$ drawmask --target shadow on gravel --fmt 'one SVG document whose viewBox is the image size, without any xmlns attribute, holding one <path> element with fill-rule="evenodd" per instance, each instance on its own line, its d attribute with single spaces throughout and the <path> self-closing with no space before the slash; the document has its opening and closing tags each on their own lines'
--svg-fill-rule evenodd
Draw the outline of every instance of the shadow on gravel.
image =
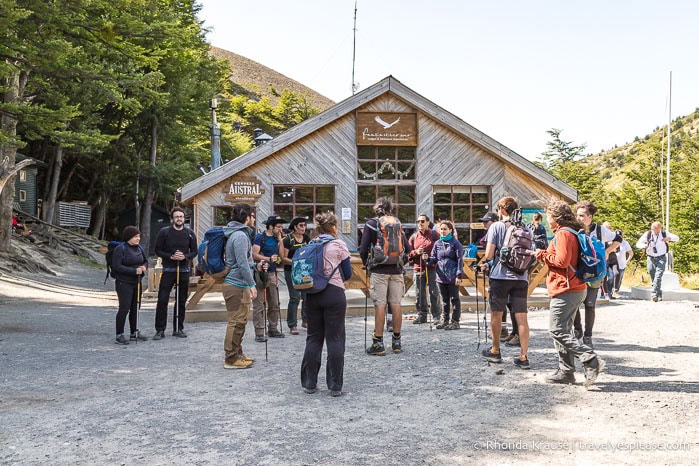
<svg viewBox="0 0 699 466">
<path fill-rule="evenodd" d="M 632 344 L 610 344 L 605 342 L 611 342 L 611 340 L 597 339 L 596 337 L 595 343 L 602 351 L 644 351 L 666 353 L 699 353 L 699 347 L 695 346 L 677 345 L 654 347 Z"/>
<path fill-rule="evenodd" d="M 690 393 L 699 393 L 699 382 L 689 381 L 658 381 L 654 382 L 608 382 L 599 384 L 600 391 L 607 392 L 629 393 L 634 392 L 657 392 Z"/>
</svg>

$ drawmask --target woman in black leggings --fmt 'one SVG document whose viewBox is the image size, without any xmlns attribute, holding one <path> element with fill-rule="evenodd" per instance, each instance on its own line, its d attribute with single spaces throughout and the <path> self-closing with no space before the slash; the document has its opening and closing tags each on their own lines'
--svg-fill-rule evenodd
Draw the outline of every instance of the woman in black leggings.
<svg viewBox="0 0 699 466">
<path fill-rule="evenodd" d="M 301 383 L 306 393 L 311 394 L 317 392 L 317 383 L 324 341 L 327 347 L 326 384 L 334 398 L 342 395 L 344 365 L 346 297 L 343 281 L 348 280 L 352 275 L 349 250 L 344 242 L 337 239 L 338 225 L 336 216 L 331 212 L 316 215 L 315 219 L 316 229 L 320 234 L 317 240 L 328 241 L 323 245 L 324 266 L 324 276 L 331 276 L 325 289 L 317 293 L 306 293 L 308 323 L 306 345 L 301 368 Z"/>
<path fill-rule="evenodd" d="M 146 272 L 148 264 L 147 258 L 143 249 L 140 245 L 140 232 L 135 226 L 127 226 L 122 233 L 122 243 L 117 244 L 113 251 L 111 266 L 115 280 L 115 287 L 119 302 L 119 306 L 116 318 L 116 337 L 115 344 L 128 345 L 130 341 L 145 341 L 148 337 L 142 336 L 138 328 L 138 305 L 142 291 L 141 280 Z M 125 322 L 128 314 L 131 334 L 128 340 L 124 335 Z"/>
</svg>

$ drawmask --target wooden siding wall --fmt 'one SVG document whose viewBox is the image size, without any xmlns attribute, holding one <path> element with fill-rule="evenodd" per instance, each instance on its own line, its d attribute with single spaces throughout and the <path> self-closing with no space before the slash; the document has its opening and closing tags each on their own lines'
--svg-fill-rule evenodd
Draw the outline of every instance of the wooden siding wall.
<svg viewBox="0 0 699 466">
<path fill-rule="evenodd" d="M 258 230 L 265 228 L 262 223 L 271 212 L 273 201 L 273 185 L 284 184 L 335 185 L 335 208 L 339 219 L 342 207 L 352 208 L 351 234 L 339 234 L 352 250 L 357 248 L 357 199 L 356 174 L 355 116 L 353 112 L 240 172 L 235 176 L 254 176 L 259 179 L 265 192 L 257 203 Z M 532 206 L 549 197 L 561 198 L 553 190 L 490 154 L 432 118 L 418 114 L 419 138 L 416 170 L 417 182 L 417 211 L 432 214 L 432 185 L 491 185 L 493 203 L 503 196 L 513 195 L 525 206 Z M 213 225 L 213 206 L 226 205 L 224 189 L 229 181 L 225 181 L 195 196 L 195 230 L 198 238 L 203 238 L 205 231 Z M 407 103 L 391 94 L 385 94 L 357 109 L 368 111 L 415 111 Z"/>
<path fill-rule="evenodd" d="M 273 185 L 285 184 L 335 185 L 335 208 L 339 221 L 342 207 L 352 208 L 352 233 L 355 229 L 357 224 L 356 200 L 357 196 L 356 183 L 356 155 L 354 119 L 353 113 L 319 130 L 311 136 L 287 147 L 270 157 L 240 172 L 235 176 L 256 176 L 260 181 L 264 193 L 257 203 L 257 230 L 264 229 L 263 221 L 272 214 L 273 196 Z M 195 197 L 197 238 L 201 238 L 206 230 L 213 224 L 213 206 L 226 205 L 224 189 L 229 183 L 223 182 Z M 352 250 L 357 247 L 355 234 L 339 234 Z"/>
</svg>

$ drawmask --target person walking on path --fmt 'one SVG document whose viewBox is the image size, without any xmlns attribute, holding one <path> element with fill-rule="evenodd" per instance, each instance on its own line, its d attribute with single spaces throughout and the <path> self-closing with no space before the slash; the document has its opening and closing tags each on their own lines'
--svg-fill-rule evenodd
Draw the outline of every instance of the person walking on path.
<svg viewBox="0 0 699 466">
<path fill-rule="evenodd" d="M 637 242 L 636 248 L 643 250 L 647 257 L 647 269 L 652 281 L 651 300 L 655 302 L 662 301 L 662 278 L 666 268 L 667 260 L 668 246 L 669 242 L 678 242 L 680 238 L 676 235 L 662 229 L 662 225 L 659 221 L 651 224 L 651 229 L 643 234 Z"/>
<path fill-rule="evenodd" d="M 347 303 L 343 281 L 350 279 L 352 275 L 349 251 L 346 244 L 337 238 L 338 230 L 338 219 L 332 212 L 315 215 L 315 222 L 320 240 L 331 240 L 324 245 L 323 258 L 324 265 L 323 272 L 324 276 L 331 276 L 325 289 L 317 293 L 308 293 L 305 298 L 308 302 L 307 309 L 308 327 L 305 350 L 301 366 L 301 383 L 306 393 L 311 394 L 317 392 L 317 382 L 324 342 L 327 348 L 326 375 L 326 384 L 333 397 L 341 396 L 343 384 L 345 343 L 346 338 L 345 327 L 345 319 Z"/>
<path fill-rule="evenodd" d="M 289 299 L 287 307 L 287 324 L 291 335 L 298 335 L 297 320 L 297 313 L 299 304 L 303 298 L 302 311 L 302 327 L 307 328 L 306 317 L 306 305 L 305 294 L 294 288 L 292 282 L 292 259 L 296 251 L 303 246 L 308 244 L 311 238 L 306 234 L 307 222 L 307 217 L 294 217 L 289 224 L 290 233 L 283 240 L 282 262 L 284 265 L 284 276 L 289 295 Z"/>
<path fill-rule="evenodd" d="M 252 249 L 253 259 L 257 262 L 263 262 L 267 264 L 267 270 L 259 273 L 256 278 L 257 296 L 253 301 L 253 320 L 257 342 L 267 342 L 264 331 L 267 324 L 268 329 L 267 336 L 274 338 L 285 338 L 284 334 L 278 326 L 280 315 L 280 308 L 278 296 L 278 280 L 276 267 L 282 263 L 282 226 L 287 221 L 276 215 L 271 215 L 264 223 L 266 227 L 265 231 L 254 236 Z M 267 315 L 267 323 L 264 319 L 265 307 Z"/>
<path fill-rule="evenodd" d="M 554 233 L 554 239 L 549 244 L 546 250 L 538 249 L 533 253 L 537 260 L 549 266 L 549 270 L 546 281 L 548 293 L 550 297 L 550 308 L 549 331 L 558 354 L 559 366 L 555 373 L 545 379 L 550 383 L 567 384 L 575 384 L 575 357 L 581 361 L 585 375 L 585 385 L 589 386 L 593 384 L 606 364 L 590 346 L 584 344 L 572 334 L 572 329 L 574 316 L 587 294 L 587 285 L 575 275 L 579 257 L 579 245 L 577 235 L 563 228 L 570 228 L 576 231 L 582 228 L 567 203 L 557 200 L 549 203 L 546 208 L 547 220 Z"/>
<path fill-rule="evenodd" d="M 405 291 L 402 262 L 387 264 L 374 264 L 370 257 L 370 252 L 376 248 L 378 239 L 382 233 L 379 225 L 381 221 L 388 222 L 392 225 L 400 224 L 397 218 L 392 215 L 393 207 L 392 201 L 387 198 L 379 198 L 374 206 L 374 212 L 377 217 L 367 220 L 363 231 L 360 249 L 360 256 L 370 275 L 370 293 L 375 309 L 375 328 L 372 338 L 372 344 L 367 350 L 368 355 L 385 356 L 385 349 L 383 341 L 383 333 L 387 302 L 392 311 L 392 349 L 394 353 L 402 352 L 401 335 L 402 322 L 401 301 Z M 395 240 L 399 236 L 402 247 L 402 255 L 410 252 L 410 247 L 401 227 L 400 235 L 395 235 Z"/>
<path fill-rule="evenodd" d="M 234 205 L 232 212 L 232 221 L 228 223 L 225 233 L 227 239 L 225 253 L 225 264 L 229 271 L 224 279 L 222 290 L 227 312 L 227 324 L 224 342 L 224 369 L 248 368 L 254 363 L 254 359 L 246 356 L 243 351 L 242 344 L 251 303 L 257 296 L 254 274 L 255 263 L 252 256 L 252 246 L 249 233 L 254 224 L 254 215 L 250 206 L 244 203 Z"/>
<path fill-rule="evenodd" d="M 436 329 L 454 330 L 460 328 L 460 317 L 461 313 L 460 306 L 459 286 L 463 271 L 462 263 L 463 251 L 463 246 L 453 235 L 454 228 L 451 221 L 443 220 L 439 226 L 439 239 L 432 249 L 430 257 L 423 251 L 422 259 L 430 266 L 437 265 L 437 280 L 442 302 L 442 320 L 437 324 Z M 450 302 L 452 309 L 450 321 Z"/>
<path fill-rule="evenodd" d="M 498 201 L 497 206 L 500 221 L 496 222 L 489 228 L 484 259 L 484 268 L 489 271 L 489 279 L 490 285 L 489 298 L 491 310 L 491 333 L 493 345 L 490 349 L 483 350 L 482 355 L 487 361 L 497 363 L 502 362 L 500 347 L 501 325 L 503 315 L 508 309 L 508 303 L 515 316 L 519 336 L 520 350 L 519 357 L 515 357 L 513 363 L 523 369 L 530 369 L 528 355 L 529 329 L 527 316 L 528 272 L 518 274 L 504 265 L 500 260 L 500 252 L 505 243 L 508 228 L 512 225 L 511 217 L 518 208 L 518 202 L 512 197 L 504 197 Z"/>
<path fill-rule="evenodd" d="M 429 266 L 423 258 L 424 255 L 430 256 L 432 252 L 435 242 L 439 239 L 439 233 L 433 230 L 430 226 L 429 217 L 425 214 L 418 215 L 418 230 L 410 236 L 408 241 L 411 248 L 412 249 L 408 256 L 408 260 L 413 264 L 416 287 L 416 305 L 417 315 L 414 324 L 421 324 L 427 322 L 427 306 L 428 302 L 427 293 L 429 293 L 430 310 L 434 321 L 438 321 L 440 313 L 439 308 L 438 286 L 435 280 L 436 265 Z M 432 279 L 428 280 L 431 275 Z"/>
<path fill-rule="evenodd" d="M 115 279 L 115 288 L 118 298 L 118 311 L 116 317 L 116 337 L 115 344 L 128 345 L 130 341 L 144 341 L 148 338 L 143 336 L 138 328 L 138 307 L 142 294 L 141 281 L 148 268 L 148 261 L 144 251 L 140 244 L 140 231 L 134 226 L 126 226 L 121 235 L 123 242 L 116 246 L 113 253 L 111 266 Z M 128 340 L 124 335 L 124 327 L 128 315 L 131 333 Z"/>
<path fill-rule="evenodd" d="M 633 249 L 627 240 L 623 238 L 623 231 L 617 228 L 616 232 L 622 239 L 617 255 L 618 265 L 618 273 L 614 279 L 614 291 L 618 296 L 622 284 L 624 275 L 628 262 L 633 258 L 634 254 Z"/>
<path fill-rule="evenodd" d="M 173 287 L 177 286 L 176 299 L 173 310 L 173 336 L 180 338 L 186 338 L 187 336 L 184 330 L 185 310 L 189 289 L 190 265 L 193 258 L 197 256 L 197 242 L 195 233 L 189 228 L 184 225 L 185 219 L 184 209 L 175 206 L 170 213 L 172 225 L 161 228 L 156 239 L 155 248 L 156 255 L 161 258 L 163 267 L 158 289 L 158 298 L 155 316 L 155 327 L 156 333 L 152 340 L 162 340 L 165 336 L 169 299 Z"/>
<path fill-rule="evenodd" d="M 576 215 L 577 221 L 587 234 L 598 239 L 605 244 L 606 252 L 607 256 L 619 246 L 621 240 L 616 233 L 605 227 L 594 222 L 594 216 L 598 210 L 596 206 L 589 201 L 583 200 L 576 205 Z M 585 345 L 593 347 L 592 338 L 596 309 L 596 305 L 600 284 L 591 285 L 587 283 L 587 293 L 584 302 L 585 314 L 584 333 L 583 329 L 580 310 L 575 315 L 574 325 L 576 338 L 582 338 Z"/>
</svg>

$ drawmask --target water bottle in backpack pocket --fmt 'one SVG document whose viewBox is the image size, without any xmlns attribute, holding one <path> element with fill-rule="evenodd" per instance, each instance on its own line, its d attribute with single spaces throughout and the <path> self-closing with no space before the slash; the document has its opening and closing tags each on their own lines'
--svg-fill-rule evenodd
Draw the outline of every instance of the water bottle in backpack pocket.
<svg viewBox="0 0 699 466">
<path fill-rule="evenodd" d="M 511 224 L 507 228 L 503 244 L 499 252 L 499 259 L 501 264 L 517 274 L 522 275 L 535 263 L 536 259 L 531 253 L 534 248 L 534 244 L 533 235 L 529 229 L 522 224 Z"/>
</svg>

